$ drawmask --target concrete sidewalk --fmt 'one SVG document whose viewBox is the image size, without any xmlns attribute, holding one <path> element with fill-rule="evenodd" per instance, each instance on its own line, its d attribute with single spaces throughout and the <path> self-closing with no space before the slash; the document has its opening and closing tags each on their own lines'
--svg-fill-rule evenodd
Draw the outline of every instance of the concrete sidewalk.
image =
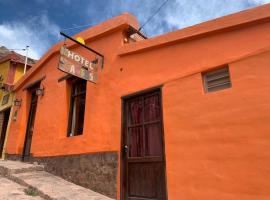
<svg viewBox="0 0 270 200">
<path fill-rule="evenodd" d="M 25 193 L 25 191 L 27 188 L 8 179 L 0 176 L 0 199 L 3 200 L 45 200 L 39 196 L 30 196 Z"/>
<path fill-rule="evenodd" d="M 24 163 L 17 161 L 12 161 L 0 160 L 0 175 L 4 176 L 9 179 L 25 187 L 30 187 L 34 189 L 40 197 L 49 200 L 112 200 L 112 199 L 100 194 L 69 182 L 61 178 L 48 173 L 43 170 L 43 166 Z"/>
</svg>

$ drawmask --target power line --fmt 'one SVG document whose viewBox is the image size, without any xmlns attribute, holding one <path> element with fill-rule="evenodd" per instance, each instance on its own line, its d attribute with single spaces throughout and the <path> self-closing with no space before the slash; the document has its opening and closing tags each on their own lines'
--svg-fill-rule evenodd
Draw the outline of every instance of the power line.
<svg viewBox="0 0 270 200">
<path fill-rule="evenodd" d="M 146 22 L 137 30 L 139 31 L 153 18 L 157 13 L 158 15 L 158 13 L 165 5 L 169 0 L 165 0 L 161 5 L 152 16 L 149 17 L 147 21 L 146 19 Z"/>
<path fill-rule="evenodd" d="M 84 25 L 71 27 L 69 28 L 61 29 L 62 31 L 74 29 L 77 29 L 89 26 L 92 26 L 94 24 L 92 23 L 93 24 L 88 24 Z"/>
<path fill-rule="evenodd" d="M 25 51 L 27 49 L 23 48 L 25 49 L 7 49 L 9 50 L 14 51 L 18 50 L 16 51 Z"/>
<path fill-rule="evenodd" d="M 140 31 L 157 13 L 158 15 L 158 13 L 165 5 L 169 0 L 165 0 L 161 5 L 152 16 L 150 16 L 147 20 L 138 30 Z M 85 27 L 91 26 L 94 24 L 92 23 L 93 24 L 88 24 L 77 26 L 66 28 L 60 30 L 63 31 L 70 30 L 74 29 L 77 29 Z"/>
<path fill-rule="evenodd" d="M 79 29 L 85 27 L 91 26 L 94 24 L 92 23 L 93 24 L 88 24 L 77 26 L 66 28 L 60 30 L 60 32 L 71 30 L 75 29 Z M 59 34 L 57 34 L 58 40 L 59 42 L 61 39 L 61 35 Z M 65 40 L 67 38 L 64 38 L 64 42 Z"/>
</svg>

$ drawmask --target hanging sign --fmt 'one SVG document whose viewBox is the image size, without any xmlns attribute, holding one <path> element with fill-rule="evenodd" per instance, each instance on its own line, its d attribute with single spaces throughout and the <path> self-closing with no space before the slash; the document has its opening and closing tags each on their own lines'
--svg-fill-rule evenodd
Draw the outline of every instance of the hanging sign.
<svg viewBox="0 0 270 200">
<path fill-rule="evenodd" d="M 65 72 L 78 77 L 92 82 L 95 83 L 97 82 L 97 67 L 98 59 L 91 61 L 76 53 L 70 50 L 65 46 L 62 46 L 60 50 L 60 58 L 59 62 L 58 69 Z"/>
</svg>

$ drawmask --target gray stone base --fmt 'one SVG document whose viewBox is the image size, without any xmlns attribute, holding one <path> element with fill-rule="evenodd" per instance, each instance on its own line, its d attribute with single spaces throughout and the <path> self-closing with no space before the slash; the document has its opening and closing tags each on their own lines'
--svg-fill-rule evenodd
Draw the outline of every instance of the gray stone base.
<svg viewBox="0 0 270 200">
<path fill-rule="evenodd" d="M 86 154 L 76 155 L 63 156 L 47 157 L 31 157 L 29 162 L 37 162 L 40 164 L 44 165 L 44 169 L 50 173 L 54 174 L 74 183 L 113 198 L 116 198 L 116 185 L 118 166 L 118 152 L 101 152 L 99 153 Z M 6 155 L 6 158 L 12 160 L 21 160 L 21 155 Z"/>
<path fill-rule="evenodd" d="M 5 157 L 6 160 L 21 161 L 22 159 L 22 155 L 12 154 L 7 154 L 6 152 Z"/>
</svg>

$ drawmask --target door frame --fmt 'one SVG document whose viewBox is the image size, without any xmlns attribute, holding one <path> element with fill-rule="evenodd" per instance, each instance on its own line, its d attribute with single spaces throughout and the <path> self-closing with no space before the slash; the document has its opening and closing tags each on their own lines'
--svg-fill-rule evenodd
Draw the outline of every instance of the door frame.
<svg viewBox="0 0 270 200">
<path fill-rule="evenodd" d="M 4 112 L 4 117 L 3 126 L 6 119 L 5 116 L 6 111 L 7 112 L 9 112 L 6 126 L 5 129 L 2 125 L 1 135 L 1 138 L 0 139 L 2 139 L 3 135 L 2 134 L 3 134 L 3 130 L 5 130 L 4 137 L 2 142 L 2 146 L 0 146 L 1 150 L 0 148 L 0 158 L 4 158 L 5 150 L 5 145 L 7 138 L 8 134 L 7 134 L 9 130 L 9 126 L 11 115 L 12 108 L 10 107 L 8 107 L 6 108 L 0 112 Z M 1 141 L 0 142 L 1 144 Z"/>
<path fill-rule="evenodd" d="M 33 99 L 33 95 L 34 93 L 37 97 L 36 98 L 36 102 L 34 103 L 36 108 L 35 109 L 35 113 L 34 122 L 32 123 L 35 123 L 36 114 L 37 110 L 38 102 L 39 97 L 36 94 L 36 90 L 39 86 L 40 88 L 40 82 L 37 82 L 29 88 L 27 90 L 28 94 L 30 98 L 30 101 L 28 105 L 29 105 L 27 115 L 26 127 L 24 141 L 23 151 L 22 154 L 21 159 L 23 162 L 27 162 L 27 160 L 25 160 L 26 156 L 25 152 L 26 150 L 26 144 L 29 132 L 30 124 L 30 120 L 32 120 L 34 119 L 30 119 L 33 117 L 32 109 Z M 32 135 L 31 137 L 30 149 L 29 156 L 30 159 L 31 155 L 30 153 L 31 151 L 32 139 Z"/>
<path fill-rule="evenodd" d="M 166 158 L 165 147 L 164 124 L 163 117 L 163 112 L 162 89 L 163 85 L 159 85 L 154 87 L 149 88 L 133 93 L 126 95 L 121 97 L 121 132 L 120 153 L 120 200 L 124 200 L 125 194 L 125 190 L 124 186 L 126 177 L 126 169 L 125 152 L 124 147 L 125 137 L 124 139 L 125 134 L 125 130 L 126 120 L 125 116 L 126 112 L 125 107 L 125 103 L 128 99 L 143 95 L 148 93 L 155 92 L 159 92 L 160 99 L 161 125 L 162 142 L 163 148 L 162 152 L 163 154 L 164 176 L 165 184 L 164 182 L 165 190 L 165 199 L 168 200 L 167 181 Z"/>
</svg>

